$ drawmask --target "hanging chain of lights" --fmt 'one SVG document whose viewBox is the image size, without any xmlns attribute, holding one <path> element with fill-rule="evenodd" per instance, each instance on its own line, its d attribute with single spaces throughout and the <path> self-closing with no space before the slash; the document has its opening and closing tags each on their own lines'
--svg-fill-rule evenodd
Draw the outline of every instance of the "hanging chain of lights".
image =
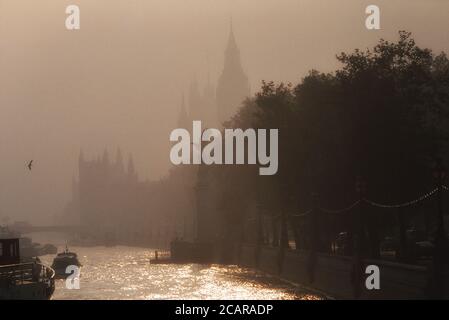
<svg viewBox="0 0 449 320">
<path fill-rule="evenodd" d="M 436 188 L 413 200 L 398 204 L 384 204 L 373 201 L 365 198 L 361 200 L 358 200 L 352 204 L 344 208 L 340 209 L 330 209 L 322 207 L 318 207 L 319 210 L 325 213 L 330 214 L 340 214 L 345 213 L 350 211 L 361 203 L 362 201 L 374 207 L 383 208 L 402 208 L 412 206 L 417 204 L 433 196 L 439 190 Z M 310 215 L 313 211 L 313 209 L 310 209 L 302 213 L 296 214 L 289 214 L 290 217 L 297 218 L 304 218 Z M 442 189 L 449 192 L 449 187 L 445 185 L 442 185 Z M 279 215 L 269 217 L 273 219 L 277 219 L 281 217 L 281 214 L 277 214 Z M 252 221 L 256 219 L 254 218 L 250 219 L 247 220 Z"/>
<path fill-rule="evenodd" d="M 364 201 L 372 206 L 376 207 L 385 208 L 399 208 L 408 207 L 416 204 L 434 195 L 438 190 L 438 188 L 435 188 L 435 189 L 413 200 L 399 204 L 383 204 L 372 201 L 368 199 L 363 199 Z"/>
</svg>

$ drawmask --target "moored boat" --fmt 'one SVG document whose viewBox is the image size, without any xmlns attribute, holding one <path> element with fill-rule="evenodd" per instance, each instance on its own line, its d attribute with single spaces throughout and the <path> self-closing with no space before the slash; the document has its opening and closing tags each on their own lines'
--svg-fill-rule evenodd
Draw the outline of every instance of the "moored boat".
<svg viewBox="0 0 449 320">
<path fill-rule="evenodd" d="M 53 268 L 55 272 L 55 276 L 58 278 L 65 278 L 72 273 L 71 272 L 70 270 L 68 274 L 66 269 L 70 266 L 72 266 L 81 267 L 81 263 L 79 262 L 77 254 L 68 250 L 67 245 L 65 249 L 62 253 L 58 253 L 53 262 L 52 267 Z"/>
<path fill-rule="evenodd" d="M 22 263 L 20 257 L 20 251 L 19 238 L 2 238 L 0 240 L 0 299 L 29 300 L 41 300 L 50 299 L 55 289 L 54 277 L 55 273 L 53 269 L 37 261 Z"/>
</svg>

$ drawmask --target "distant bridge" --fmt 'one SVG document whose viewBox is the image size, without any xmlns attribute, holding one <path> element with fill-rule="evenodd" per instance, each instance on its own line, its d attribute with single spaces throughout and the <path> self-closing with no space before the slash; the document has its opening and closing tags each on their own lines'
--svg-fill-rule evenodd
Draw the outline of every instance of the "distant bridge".
<svg viewBox="0 0 449 320">
<path fill-rule="evenodd" d="M 41 226 L 34 226 L 28 225 L 30 226 L 23 226 L 17 227 L 14 229 L 22 234 L 24 234 L 36 232 L 55 232 L 72 233 L 77 232 L 80 230 L 80 226 L 71 225 L 67 225 Z"/>
</svg>

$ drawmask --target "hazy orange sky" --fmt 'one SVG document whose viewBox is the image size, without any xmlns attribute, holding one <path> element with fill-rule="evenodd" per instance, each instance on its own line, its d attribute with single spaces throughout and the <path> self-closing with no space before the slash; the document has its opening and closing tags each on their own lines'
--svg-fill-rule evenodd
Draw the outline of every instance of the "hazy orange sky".
<svg viewBox="0 0 449 320">
<path fill-rule="evenodd" d="M 156 179 L 166 174 L 169 163 L 169 132 L 174 128 L 182 94 L 187 92 L 190 81 L 196 78 L 203 85 L 208 75 L 214 84 L 221 71 L 231 16 L 245 71 L 249 77 L 253 93 L 259 86 L 262 79 L 297 83 L 312 67 L 321 71 L 331 71 L 338 67 L 334 54 L 347 50 L 372 46 L 380 38 L 395 39 L 398 29 L 412 31 L 419 45 L 430 47 L 435 51 L 449 51 L 449 0 L 388 0 L 384 1 L 334 0 L 72 0 L 0 0 L 0 217 L 9 216 L 13 219 L 30 219 L 36 223 L 48 223 L 53 215 L 60 212 L 69 198 L 72 176 L 76 175 L 79 150 L 83 148 L 88 159 L 98 157 L 106 146 L 114 159 L 117 146 L 125 153 L 132 152 L 141 178 Z M 376 3 L 381 9 L 381 31 L 369 31 L 364 27 L 365 6 Z M 81 31 L 65 30 L 65 7 L 70 4 L 78 4 L 81 10 Z M 26 162 L 34 158 L 35 166 L 32 172 L 27 172 Z"/>
</svg>

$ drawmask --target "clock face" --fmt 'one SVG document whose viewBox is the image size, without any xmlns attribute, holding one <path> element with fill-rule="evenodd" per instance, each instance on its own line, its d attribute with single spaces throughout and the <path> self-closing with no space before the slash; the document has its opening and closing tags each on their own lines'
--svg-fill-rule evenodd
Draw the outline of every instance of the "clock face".
<svg viewBox="0 0 449 320">
<path fill-rule="evenodd" d="M 76 284 L 56 283 L 55 297 L 72 299 L 109 298 L 140 298 L 183 299 L 206 297 L 196 281 L 190 296 L 182 290 L 190 285 L 183 282 L 172 298 L 170 289 L 146 284 L 146 280 L 109 282 L 121 273 L 113 261 L 132 251 L 132 262 L 151 260 L 160 267 L 169 258 L 192 264 L 217 262 L 227 265 L 245 265 L 314 287 L 335 297 L 403 298 L 411 295 L 402 287 L 393 292 L 391 283 L 383 284 L 383 273 L 394 272 L 381 263 L 415 264 L 415 274 L 402 269 L 405 284 L 425 283 L 433 289 L 418 288 L 415 296 L 424 297 L 429 290 L 437 297 L 445 296 L 440 273 L 427 284 L 422 269 L 433 261 L 438 272 L 446 263 L 446 203 L 449 192 L 445 178 L 449 157 L 449 80 L 448 1 L 434 0 L 319 1 L 313 0 L 65 0 L 0 0 L 0 234 L 21 239 L 19 252 L 0 242 L 0 280 L 2 257 L 44 256 L 45 263 L 52 265 L 48 255 L 63 251 L 66 245 L 75 247 L 82 261 L 69 276 Z M 209 268 L 207 276 L 196 269 L 191 271 L 206 282 L 226 272 L 226 285 L 207 289 L 213 299 L 305 298 L 309 293 L 286 291 L 270 281 L 261 295 L 246 284 L 238 284 L 228 276 L 242 271 Z M 345 264 L 342 270 L 352 270 L 354 281 L 340 280 L 351 289 L 321 285 L 321 257 L 332 258 L 350 257 L 358 265 Z M 168 283 L 164 273 L 183 280 L 183 268 L 161 270 L 157 283 Z M 181 314 L 210 311 L 182 306 Z M 94 265 L 106 266 L 107 277 L 101 277 Z M 223 312 L 236 312 L 237 308 L 223 308 Z M 50 278 L 42 282 L 54 286 Z M 345 278 L 332 273 L 331 278 Z"/>
</svg>

